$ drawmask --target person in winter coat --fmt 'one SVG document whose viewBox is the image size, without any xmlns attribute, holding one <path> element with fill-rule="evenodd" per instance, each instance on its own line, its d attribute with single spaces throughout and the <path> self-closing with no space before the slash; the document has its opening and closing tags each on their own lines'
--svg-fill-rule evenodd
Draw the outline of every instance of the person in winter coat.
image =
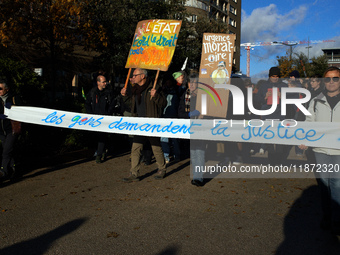
<svg viewBox="0 0 340 255">
<path fill-rule="evenodd" d="M 307 89 L 310 91 L 311 95 L 311 100 L 303 104 L 306 109 L 308 109 L 313 98 L 314 98 L 324 91 L 324 85 L 320 76 L 314 75 L 316 76 L 311 76 L 307 84 L 309 84 L 308 85 Z M 305 154 L 307 158 L 307 163 L 312 164 L 316 164 L 315 154 L 314 153 L 311 147 L 309 147 L 306 151 L 305 149 Z M 304 121 L 306 120 L 306 116 L 300 111 L 298 111 L 297 120 L 300 121 Z"/>
<path fill-rule="evenodd" d="M 164 82 L 162 89 L 163 87 L 163 92 L 166 98 L 167 104 L 163 112 L 163 118 L 178 118 L 179 97 L 177 89 L 173 81 L 169 79 Z M 180 151 L 179 140 L 176 138 L 161 137 L 161 143 L 166 163 L 169 163 L 170 161 L 171 152 L 173 152 L 174 160 L 176 162 L 180 160 L 180 155 L 181 155 Z M 171 145 L 173 146 L 173 150 L 171 150 Z"/>
<path fill-rule="evenodd" d="M 205 159 L 206 143 L 204 140 L 194 139 L 190 139 L 190 149 L 191 169 L 192 177 L 191 184 L 195 186 L 200 187 L 205 185 L 204 177 L 204 173 L 201 169 L 205 167 Z M 180 99 L 178 113 L 179 118 L 187 118 L 194 119 L 198 118 L 201 114 L 196 108 L 197 97 L 198 89 L 198 77 L 193 75 L 189 80 L 188 84 L 188 88 L 186 90 L 182 95 Z"/>
<path fill-rule="evenodd" d="M 6 118 L 4 114 L 5 106 L 9 108 L 12 105 L 20 104 L 18 95 L 16 97 L 8 84 L 5 80 L 0 80 L 0 95 L 2 106 L 0 109 L 0 119 L 1 123 L 0 128 L 0 138 L 2 146 L 3 151 L 2 152 L 2 162 L 0 172 L 0 180 L 3 180 L 8 177 L 10 178 L 14 176 L 15 172 L 14 149 L 15 143 L 19 135 L 19 131 L 16 131 L 12 126 L 12 121 Z M 21 124 L 17 122 L 19 125 Z"/>
<path fill-rule="evenodd" d="M 261 110 L 267 110 L 272 107 L 273 97 L 273 90 L 276 89 L 278 90 L 278 104 L 276 109 L 273 113 L 269 115 L 263 116 L 262 120 L 269 119 L 275 119 L 282 120 L 286 118 L 281 112 L 281 89 L 288 86 L 280 80 L 281 75 L 279 67 L 272 67 L 269 71 L 269 78 L 267 82 L 263 83 L 259 89 L 258 93 L 254 96 L 254 100 L 257 104 L 261 105 Z M 286 159 L 289 152 L 290 146 L 284 145 L 267 144 L 265 145 L 268 152 L 268 160 L 271 165 L 278 165 L 284 163 L 285 159 Z"/>
<path fill-rule="evenodd" d="M 336 236 L 340 237 L 340 172 L 334 170 L 336 165 L 338 165 L 340 161 L 340 149 L 322 148 L 313 148 L 315 155 L 317 165 L 324 166 L 329 169 L 324 169 L 320 172 L 315 173 L 321 193 L 323 214 L 323 218 L 320 227 L 324 229 L 329 229 Z M 308 110 L 311 114 L 310 116 L 306 116 L 306 121 L 311 122 L 340 122 L 340 69 L 333 66 L 328 68 L 324 74 L 324 78 L 325 90 L 317 96 L 311 100 Z M 300 149 L 307 149 L 308 147 L 304 145 L 300 145 Z M 329 170 L 334 167 L 333 171 Z"/>
<path fill-rule="evenodd" d="M 152 83 L 147 74 L 147 70 L 138 68 L 135 68 L 131 81 L 134 85 L 130 95 L 125 87 L 121 91 L 121 95 L 124 97 L 131 97 L 131 110 L 132 116 L 139 117 L 159 118 L 162 116 L 163 110 L 166 105 L 166 100 L 161 90 L 154 89 Z M 166 164 L 159 137 L 152 137 L 135 135 L 133 138 L 133 142 L 131 152 L 131 163 L 130 174 L 127 178 L 123 178 L 123 181 L 127 183 L 139 181 L 140 160 L 144 144 L 147 140 L 150 142 L 158 167 L 158 172 L 154 177 L 157 179 L 164 179 L 166 172 Z"/>
<path fill-rule="evenodd" d="M 177 89 L 179 97 L 183 96 L 182 95 L 186 90 L 188 86 L 188 76 L 185 71 L 181 71 L 183 70 L 176 72 L 172 74 L 172 75 L 175 80 L 177 85 Z"/>
<path fill-rule="evenodd" d="M 112 115 L 114 111 L 115 102 L 112 90 L 107 87 L 107 82 L 105 76 L 99 75 L 97 78 L 97 86 L 91 89 L 86 98 L 85 107 L 88 114 L 108 115 Z M 106 145 L 108 138 L 108 134 L 101 132 L 97 132 L 97 139 L 98 143 L 96 157 L 96 163 L 100 163 L 104 161 L 106 156 Z"/>
</svg>

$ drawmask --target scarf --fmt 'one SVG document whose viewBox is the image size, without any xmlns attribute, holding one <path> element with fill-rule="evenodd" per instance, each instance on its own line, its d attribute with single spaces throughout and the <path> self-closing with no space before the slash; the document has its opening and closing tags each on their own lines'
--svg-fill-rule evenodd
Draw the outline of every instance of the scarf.
<svg viewBox="0 0 340 255">
<path fill-rule="evenodd" d="M 2 105 L 5 105 L 6 101 L 8 97 L 8 93 L 4 94 L 6 95 L 0 96 L 2 101 Z"/>
<path fill-rule="evenodd" d="M 0 96 L 3 102 L 5 102 L 8 97 L 8 93 L 4 94 L 6 95 Z"/>
<path fill-rule="evenodd" d="M 137 84 L 134 85 L 132 89 L 132 95 L 138 96 L 137 97 L 138 104 L 142 103 L 141 102 L 141 95 L 144 90 L 148 87 L 148 82 L 146 82 L 141 86 Z"/>
<path fill-rule="evenodd" d="M 191 96 L 190 89 L 187 89 L 185 93 L 185 112 L 190 112 L 190 100 Z"/>
</svg>

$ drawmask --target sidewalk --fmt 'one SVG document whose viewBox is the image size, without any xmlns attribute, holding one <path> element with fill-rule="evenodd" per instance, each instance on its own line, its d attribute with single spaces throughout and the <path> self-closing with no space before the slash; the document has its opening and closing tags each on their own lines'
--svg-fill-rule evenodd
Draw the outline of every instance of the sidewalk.
<svg viewBox="0 0 340 255">
<path fill-rule="evenodd" d="M 64 162 L 55 163 L 50 167 L 43 167 L 27 173 L 17 183 L 0 183 L 0 254 L 70 254 L 74 255 L 99 254 L 228 254 L 236 255 L 241 254 L 261 255 L 266 254 L 340 254 L 340 245 L 332 238 L 330 234 L 319 229 L 319 221 L 321 217 L 321 208 L 318 190 L 315 179 L 229 179 L 214 177 L 203 187 L 196 187 L 190 184 L 189 159 L 184 160 L 169 167 L 167 177 L 160 181 L 153 178 L 157 168 L 156 164 L 142 167 L 143 180 L 139 182 L 126 184 L 120 180 L 127 176 L 130 163 L 128 154 L 112 157 L 102 164 L 96 164 L 87 153 L 74 155 L 70 154 Z"/>
</svg>

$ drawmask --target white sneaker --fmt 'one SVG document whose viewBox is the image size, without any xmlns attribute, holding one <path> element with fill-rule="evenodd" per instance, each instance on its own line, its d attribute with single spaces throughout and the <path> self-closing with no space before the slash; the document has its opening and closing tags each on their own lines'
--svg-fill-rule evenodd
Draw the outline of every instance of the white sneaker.
<svg viewBox="0 0 340 255">
<path fill-rule="evenodd" d="M 237 156 L 236 160 L 232 163 L 235 165 L 239 165 L 243 163 L 242 157 L 241 156 Z"/>
<path fill-rule="evenodd" d="M 265 152 L 263 148 L 260 148 L 259 153 L 260 155 L 264 155 Z"/>
</svg>

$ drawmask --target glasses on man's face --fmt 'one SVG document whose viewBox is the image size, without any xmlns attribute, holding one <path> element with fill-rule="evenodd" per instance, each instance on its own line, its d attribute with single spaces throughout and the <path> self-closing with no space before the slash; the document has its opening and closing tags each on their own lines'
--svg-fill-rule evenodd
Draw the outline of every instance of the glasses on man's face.
<svg viewBox="0 0 340 255">
<path fill-rule="evenodd" d="M 4 89 L 5 88 L 0 87 L 0 91 Z"/>
<path fill-rule="evenodd" d="M 324 77 L 324 82 L 327 83 L 331 82 L 331 80 L 334 82 L 338 82 L 339 81 L 339 77 L 326 77 L 325 79 Z"/>
<path fill-rule="evenodd" d="M 137 76 L 142 74 L 135 74 L 131 76 L 133 77 L 132 78 L 136 77 Z"/>
</svg>

